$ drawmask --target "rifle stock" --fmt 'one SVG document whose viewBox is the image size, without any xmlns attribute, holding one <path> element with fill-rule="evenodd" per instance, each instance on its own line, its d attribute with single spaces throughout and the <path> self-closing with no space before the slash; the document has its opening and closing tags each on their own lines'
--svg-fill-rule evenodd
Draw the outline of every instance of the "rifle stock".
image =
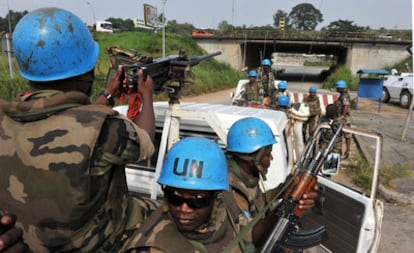
<svg viewBox="0 0 414 253">
<path fill-rule="evenodd" d="M 261 253 L 277 252 L 285 247 L 295 249 L 300 249 L 314 246 L 327 239 L 326 231 L 324 225 L 317 228 L 305 231 L 297 232 L 296 225 L 297 227 L 300 217 L 303 215 L 304 211 L 298 208 L 300 200 L 303 194 L 311 192 L 317 181 L 317 175 L 328 155 L 332 150 L 336 141 L 342 130 L 344 124 L 333 121 L 329 124 L 335 133 L 326 148 L 318 151 L 316 155 L 309 159 L 316 142 L 316 137 L 321 127 L 319 127 L 306 147 L 295 169 L 295 173 L 288 182 L 288 185 L 285 192 L 276 214 L 279 218 L 260 250 Z"/>
</svg>

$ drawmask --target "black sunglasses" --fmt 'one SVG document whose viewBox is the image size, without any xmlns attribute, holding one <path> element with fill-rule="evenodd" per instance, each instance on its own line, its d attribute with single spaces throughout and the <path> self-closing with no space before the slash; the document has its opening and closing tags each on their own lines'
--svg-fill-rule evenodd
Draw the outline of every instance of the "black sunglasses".
<svg viewBox="0 0 414 253">
<path fill-rule="evenodd" d="M 175 192 L 171 190 L 164 190 L 164 195 L 168 203 L 171 204 L 175 206 L 180 206 L 184 203 L 186 203 L 188 207 L 192 208 L 193 209 L 199 209 L 208 207 L 213 203 L 214 197 L 214 196 L 205 197 L 201 198 L 184 198 L 173 193 Z"/>
</svg>

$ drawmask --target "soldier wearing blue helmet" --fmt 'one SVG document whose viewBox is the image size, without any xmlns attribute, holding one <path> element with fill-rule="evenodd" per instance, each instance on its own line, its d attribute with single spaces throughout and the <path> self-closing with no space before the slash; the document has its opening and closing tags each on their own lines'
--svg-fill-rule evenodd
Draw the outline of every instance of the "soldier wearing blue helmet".
<svg viewBox="0 0 414 253">
<path fill-rule="evenodd" d="M 260 73 L 260 80 L 261 80 L 264 91 L 264 97 L 269 97 L 272 91 L 275 87 L 274 86 L 274 82 L 276 78 L 274 73 L 272 70 L 272 65 L 270 60 L 268 59 L 264 59 L 262 62 L 262 70 Z"/>
<path fill-rule="evenodd" d="M 338 111 L 338 114 L 342 119 L 347 126 L 350 126 L 350 120 L 351 102 L 351 98 L 348 92 L 347 85 L 347 83 L 343 80 L 338 80 L 335 85 L 337 93 L 338 92 L 339 92 L 339 96 L 334 102 L 335 105 Z M 351 139 L 351 134 L 346 132 L 345 137 L 349 142 Z M 348 158 L 350 152 L 346 152 L 343 158 Z"/>
<path fill-rule="evenodd" d="M 141 224 L 136 226 L 134 233 L 126 243 L 122 251 L 127 252 L 162 252 L 180 253 L 185 252 L 221 252 L 235 237 L 239 231 L 238 220 L 230 217 L 224 205 L 223 192 L 229 190 L 227 162 L 223 151 L 214 141 L 199 137 L 188 137 L 182 139 L 172 146 L 166 155 L 158 182 L 162 187 L 165 199 L 162 205 L 156 210 Z M 254 246 L 245 242 L 235 247 L 234 252 L 253 252 Z"/>
<path fill-rule="evenodd" d="M 285 95 L 280 95 L 282 96 L 279 96 L 277 101 L 277 105 L 275 109 L 278 110 L 282 111 L 286 113 L 290 110 L 291 106 L 290 105 L 290 99 L 289 97 Z"/>
<path fill-rule="evenodd" d="M 272 102 L 271 105 L 274 109 L 280 109 L 278 102 L 280 96 L 285 96 L 289 97 L 289 95 L 287 91 L 288 85 L 287 81 L 286 81 L 283 80 L 278 83 L 277 88 L 273 89 L 271 95 Z"/>
<path fill-rule="evenodd" d="M 301 101 L 304 103 L 308 104 L 310 113 L 308 118 L 306 122 L 304 122 L 303 127 L 303 131 L 304 141 L 306 141 L 309 137 L 313 135 L 313 133 L 316 129 L 319 119 L 320 121 L 321 113 L 321 104 L 318 96 L 317 95 L 317 89 L 314 85 L 309 88 L 309 94 Z"/>
<path fill-rule="evenodd" d="M 0 214 L 10 212 L 17 215 L 19 227 L 24 231 L 23 237 L 34 252 L 118 252 L 120 240 L 133 211 L 126 185 L 125 164 L 149 159 L 154 151 L 152 140 L 154 133 L 154 117 L 152 97 L 153 83 L 150 76 L 144 81 L 142 70 L 140 71 L 137 85 L 144 102 L 140 116 L 133 122 L 121 116 L 108 105 L 112 104 L 113 98 L 119 95 L 119 87 L 122 83 L 122 68 L 116 73 L 113 79 L 93 104 L 88 100 L 91 94 L 99 48 L 82 20 L 71 12 L 58 8 L 41 8 L 25 15 L 18 23 L 13 34 L 13 50 L 22 76 L 29 81 L 30 91 L 10 102 L 3 103 L 0 112 L 0 130 L 3 134 L 0 138 Z"/>
<path fill-rule="evenodd" d="M 240 100 L 236 101 L 235 104 L 239 106 L 257 106 L 261 105 L 264 97 L 264 90 L 261 82 L 257 80 L 258 75 L 256 70 L 250 70 L 248 74 L 249 82 L 245 84 L 244 85 L 244 91 L 242 92 Z"/>
<path fill-rule="evenodd" d="M 230 210 L 239 210 L 239 217 L 243 217 L 248 220 L 252 219 L 280 192 L 279 188 L 270 190 L 265 193 L 262 192 L 259 186 L 261 178 L 265 180 L 268 169 L 273 158 L 272 154 L 273 146 L 277 141 L 270 127 L 261 119 L 252 117 L 248 117 L 236 121 L 230 128 L 227 137 L 227 158 L 229 169 L 229 180 L 231 189 L 230 193 L 225 193 L 226 197 L 229 194 L 232 196 L 226 198 L 226 204 Z M 253 227 L 251 237 L 256 247 L 260 248 L 263 240 L 276 221 L 275 213 L 277 209 L 270 212 Z M 301 206 L 304 210 L 311 208 L 317 195 L 314 191 L 306 195 L 300 200 Z"/>
</svg>

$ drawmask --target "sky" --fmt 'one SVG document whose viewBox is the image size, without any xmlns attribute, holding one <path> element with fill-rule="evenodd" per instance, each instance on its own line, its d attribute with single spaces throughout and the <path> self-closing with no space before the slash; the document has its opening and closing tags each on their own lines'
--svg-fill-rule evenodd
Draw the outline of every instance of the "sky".
<svg viewBox="0 0 414 253">
<path fill-rule="evenodd" d="M 5 17 L 9 9 L 21 12 L 25 10 L 30 11 L 43 7 L 58 7 L 69 10 L 80 17 L 83 21 L 89 25 L 95 20 L 104 20 L 110 17 L 126 19 L 131 18 L 143 19 L 144 13 L 143 3 L 149 4 L 157 8 L 159 14 L 164 10 L 167 20 L 175 20 L 179 23 L 189 23 L 200 29 L 216 29 L 221 21 L 225 21 L 236 26 L 258 26 L 273 25 L 273 16 L 279 9 L 289 13 L 293 7 L 301 3 L 310 3 L 322 13 L 324 21 L 316 27 L 319 29 L 338 19 L 352 21 L 359 26 L 368 26 L 373 29 L 385 28 L 390 29 L 412 29 L 412 0 L 303 0 L 187 0 L 0 0 L 0 16 Z"/>
</svg>

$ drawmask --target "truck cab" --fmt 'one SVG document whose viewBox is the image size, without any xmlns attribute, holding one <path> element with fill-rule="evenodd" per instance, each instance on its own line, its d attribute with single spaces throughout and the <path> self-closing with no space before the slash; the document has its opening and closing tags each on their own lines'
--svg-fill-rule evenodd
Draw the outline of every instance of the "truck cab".
<svg viewBox="0 0 414 253">
<path fill-rule="evenodd" d="M 113 33 L 113 30 L 112 23 L 108 21 L 96 21 L 96 24 L 94 24 L 94 31 L 98 32 Z"/>
<path fill-rule="evenodd" d="M 273 148 L 272 154 L 274 158 L 268 171 L 267 180 L 261 180 L 261 189 L 265 191 L 275 187 L 284 182 L 286 178 L 292 171 L 295 161 L 289 150 L 294 149 L 289 143 L 286 129 L 289 123 L 285 113 L 280 111 L 218 104 L 190 103 L 181 103 L 173 104 L 166 102 L 155 102 L 154 107 L 156 126 L 156 132 L 154 144 L 156 151 L 151 161 L 145 163 L 131 164 L 127 166 L 126 173 L 128 188 L 132 192 L 149 196 L 153 199 L 158 199 L 162 197 L 162 190 L 157 182 L 165 155 L 169 148 L 182 138 L 189 136 L 198 136 L 208 138 L 214 141 L 225 150 L 227 133 L 231 125 L 239 119 L 246 117 L 258 117 L 262 119 L 270 126 L 277 141 Z M 321 190 L 318 202 L 313 212 L 304 216 L 302 220 L 304 228 L 324 225 L 327 229 L 329 239 L 320 245 L 321 252 L 376 252 L 380 239 L 383 208 L 383 203 L 376 198 L 376 189 L 378 185 L 380 152 L 378 152 L 373 165 L 373 186 L 368 193 L 353 189 L 321 174 L 318 178 L 318 185 Z M 349 128 L 344 130 L 373 140 L 373 146 L 381 152 L 382 148 L 382 139 L 380 134 Z M 119 106 L 114 109 L 126 116 L 127 106 Z"/>
</svg>

